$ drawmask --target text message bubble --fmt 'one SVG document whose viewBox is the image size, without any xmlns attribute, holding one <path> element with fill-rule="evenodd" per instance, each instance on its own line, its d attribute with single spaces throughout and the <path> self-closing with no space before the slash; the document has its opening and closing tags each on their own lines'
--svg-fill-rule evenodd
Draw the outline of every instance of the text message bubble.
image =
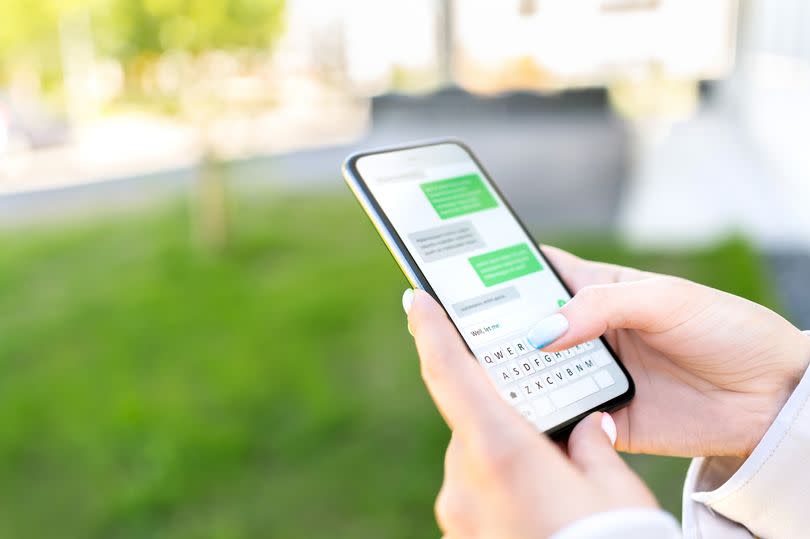
<svg viewBox="0 0 810 539">
<path fill-rule="evenodd" d="M 459 317 L 463 317 L 469 315 L 502 305 L 513 300 L 519 299 L 520 295 L 515 287 L 511 286 L 502 289 L 453 304 L 452 306 L 454 310 Z"/>
<path fill-rule="evenodd" d="M 491 208 L 497 207 L 498 203 L 479 175 L 475 174 L 467 175 L 419 184 L 422 190 L 441 219 L 447 219 Z"/>
<path fill-rule="evenodd" d="M 469 260 L 484 285 L 488 287 L 502 283 L 543 269 L 539 261 L 527 244 L 522 243 L 469 258 Z"/>
<path fill-rule="evenodd" d="M 470 221 L 461 222 L 437 227 L 413 233 L 409 235 L 417 250 L 425 262 L 431 262 L 477 249 L 485 246 L 478 233 Z"/>
</svg>

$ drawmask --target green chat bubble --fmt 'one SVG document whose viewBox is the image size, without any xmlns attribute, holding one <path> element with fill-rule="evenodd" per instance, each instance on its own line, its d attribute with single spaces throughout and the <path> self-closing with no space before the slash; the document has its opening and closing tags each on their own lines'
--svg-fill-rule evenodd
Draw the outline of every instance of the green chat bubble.
<svg viewBox="0 0 810 539">
<path fill-rule="evenodd" d="M 420 187 L 441 219 L 447 219 L 483 210 L 497 207 L 497 202 L 479 175 L 475 174 L 470 174 L 462 176 L 430 182 L 422 183 Z"/>
<path fill-rule="evenodd" d="M 486 287 L 495 285 L 542 270 L 543 268 L 539 261 L 530 248 L 528 244 L 522 243 L 469 258 L 470 263 Z"/>
</svg>

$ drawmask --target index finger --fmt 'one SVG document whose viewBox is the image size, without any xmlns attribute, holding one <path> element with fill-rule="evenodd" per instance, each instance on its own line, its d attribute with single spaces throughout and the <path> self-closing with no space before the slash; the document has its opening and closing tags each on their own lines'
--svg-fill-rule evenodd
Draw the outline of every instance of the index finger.
<svg viewBox="0 0 810 539">
<path fill-rule="evenodd" d="M 637 280 L 651 275 L 637 269 L 583 259 L 561 249 L 547 245 L 542 245 L 541 249 L 544 255 L 559 272 L 561 277 L 572 291 L 574 293 L 587 286 Z"/>
<path fill-rule="evenodd" d="M 445 313 L 428 293 L 415 289 L 414 299 L 409 310 L 409 324 L 412 330 L 420 357 L 421 373 L 429 392 L 450 428 L 458 435 L 471 442 L 506 434 L 508 429 L 523 420 L 501 398 L 481 367 L 469 352 L 458 333 Z"/>
</svg>

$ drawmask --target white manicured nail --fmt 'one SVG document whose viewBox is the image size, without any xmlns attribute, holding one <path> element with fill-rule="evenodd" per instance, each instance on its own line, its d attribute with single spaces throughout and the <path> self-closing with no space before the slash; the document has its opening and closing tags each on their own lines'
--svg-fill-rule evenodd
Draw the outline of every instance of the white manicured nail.
<svg viewBox="0 0 810 539">
<path fill-rule="evenodd" d="M 617 438 L 617 430 L 615 422 L 612 417 L 609 413 L 603 413 L 601 420 L 601 427 L 610 440 L 611 441 L 611 445 L 615 445 Z"/>
<path fill-rule="evenodd" d="M 549 345 L 560 337 L 568 330 L 569 326 L 568 320 L 561 313 L 557 313 L 542 320 L 530 329 L 527 336 L 527 339 L 531 345 L 538 349 L 542 348 Z"/>
<path fill-rule="evenodd" d="M 402 306 L 406 314 L 408 314 L 414 300 L 414 290 L 409 288 L 404 291 L 402 298 Z"/>
</svg>

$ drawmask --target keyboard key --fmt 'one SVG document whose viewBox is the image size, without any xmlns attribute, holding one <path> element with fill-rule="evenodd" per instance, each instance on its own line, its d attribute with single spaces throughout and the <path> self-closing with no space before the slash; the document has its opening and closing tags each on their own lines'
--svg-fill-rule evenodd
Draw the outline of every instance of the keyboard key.
<svg viewBox="0 0 810 539">
<path fill-rule="evenodd" d="M 533 382 L 528 379 L 524 379 L 520 384 L 519 389 L 527 399 L 531 399 L 539 395 L 539 391 L 537 391 L 535 386 Z"/>
<path fill-rule="evenodd" d="M 586 350 L 591 350 L 595 348 L 595 342 L 598 342 L 596 341 L 588 341 L 582 344 Z"/>
<path fill-rule="evenodd" d="M 519 356 L 519 354 L 513 345 L 514 344 L 508 343 L 503 346 L 503 348 L 506 353 L 507 358 L 509 359 L 513 359 Z"/>
<path fill-rule="evenodd" d="M 548 397 L 541 397 L 536 399 L 531 403 L 538 417 L 542 417 L 550 414 L 556 409 Z"/>
<path fill-rule="evenodd" d="M 590 395 L 597 392 L 600 389 L 591 377 L 584 377 L 550 394 L 551 401 L 559 408 L 565 407 Z"/>
<path fill-rule="evenodd" d="M 506 388 L 501 389 L 501 393 L 503 397 L 506 401 L 514 404 L 515 403 L 524 402 L 524 396 L 516 385 L 513 385 Z"/>
<path fill-rule="evenodd" d="M 546 366 L 550 366 L 554 364 L 555 363 L 555 359 L 553 355 L 549 353 L 543 353 L 541 357 L 543 361 Z"/>
<path fill-rule="evenodd" d="M 577 372 L 573 365 L 571 364 L 563 366 L 562 371 L 566 378 L 570 380 L 577 377 Z"/>
<path fill-rule="evenodd" d="M 580 360 L 583 365 L 585 366 L 586 370 L 592 370 L 596 368 L 597 368 L 597 366 L 592 357 L 585 357 Z"/>
<path fill-rule="evenodd" d="M 528 358 L 524 358 L 516 362 L 517 366 L 522 370 L 524 375 L 528 375 L 535 372 L 534 362 Z"/>
<path fill-rule="evenodd" d="M 610 386 L 614 384 L 615 382 L 611 374 L 606 370 L 601 370 L 603 371 L 596 372 L 593 377 L 599 386 L 601 388 L 605 388 Z"/>
<path fill-rule="evenodd" d="M 594 360 L 599 367 L 605 366 L 613 362 L 611 355 L 604 349 L 595 352 L 592 356 Z"/>
<path fill-rule="evenodd" d="M 497 363 L 492 353 L 492 352 L 487 351 L 480 355 L 479 356 L 479 360 L 484 364 L 488 366 L 493 365 Z"/>
<path fill-rule="evenodd" d="M 513 378 L 511 372 L 507 366 L 501 366 L 494 370 L 495 374 L 494 376 L 500 386 L 512 382 Z"/>
<path fill-rule="evenodd" d="M 566 360 L 567 359 L 562 352 L 555 352 L 551 354 L 554 358 L 557 363 L 562 362 Z"/>
<path fill-rule="evenodd" d="M 574 354 L 572 350 L 570 349 L 566 349 L 562 351 L 563 356 L 567 359 L 568 359 L 572 358 Z"/>
<path fill-rule="evenodd" d="M 516 351 L 519 356 L 527 353 L 531 351 L 526 342 L 522 339 L 518 339 L 513 342 L 511 346 Z"/>
</svg>

